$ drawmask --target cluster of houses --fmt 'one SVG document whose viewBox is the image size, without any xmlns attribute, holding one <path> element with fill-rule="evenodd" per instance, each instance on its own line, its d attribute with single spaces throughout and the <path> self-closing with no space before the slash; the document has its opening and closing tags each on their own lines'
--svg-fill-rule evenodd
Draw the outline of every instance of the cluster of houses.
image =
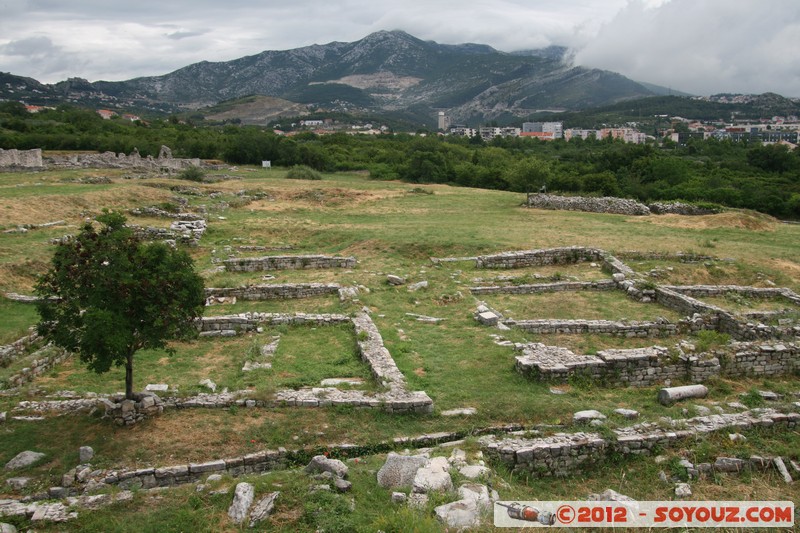
<svg viewBox="0 0 800 533">
<path fill-rule="evenodd" d="M 640 144 L 645 142 L 649 136 L 632 128 L 603 128 L 598 130 L 588 129 L 569 129 L 563 130 L 563 122 L 524 122 L 521 128 L 513 127 L 487 127 L 473 128 L 455 125 L 448 130 L 451 135 L 471 137 L 480 136 L 483 140 L 488 141 L 498 137 L 511 137 L 534 138 L 545 141 L 549 141 L 562 138 L 568 141 L 574 138 L 579 137 L 585 140 L 592 137 L 598 139 L 610 138 L 623 140 L 624 142 Z"/>
</svg>

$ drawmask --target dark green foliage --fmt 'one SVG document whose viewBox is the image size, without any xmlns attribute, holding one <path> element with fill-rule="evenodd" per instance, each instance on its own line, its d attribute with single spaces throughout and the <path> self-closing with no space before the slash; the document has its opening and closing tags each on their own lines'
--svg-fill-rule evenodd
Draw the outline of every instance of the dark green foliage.
<svg viewBox="0 0 800 533">
<path fill-rule="evenodd" d="M 177 176 L 181 179 L 197 182 L 202 182 L 205 176 L 205 172 L 199 167 L 193 166 L 184 170 Z"/>
<path fill-rule="evenodd" d="M 114 212 L 107 212 L 96 219 L 104 225 L 99 231 L 90 223 L 86 223 L 78 235 L 57 247 L 50 269 L 38 281 L 35 292 L 46 299 L 37 305 L 41 320 L 38 326 L 39 333 L 57 345 L 77 353 L 90 369 L 98 373 L 108 372 L 112 365 L 126 366 L 126 397 L 132 398 L 132 379 L 133 357 L 137 351 L 150 348 L 165 348 L 169 340 L 188 338 L 197 333 L 193 322 L 203 313 L 204 292 L 202 279 L 194 272 L 192 259 L 185 252 L 171 248 L 162 243 L 143 244 L 125 224 L 125 216 Z"/>
<path fill-rule="evenodd" d="M 21 110 L 19 104 L 4 102 L 0 107 L 0 144 L 2 148 L 131 152 L 136 147 L 143 156 L 157 154 L 162 143 L 172 147 L 176 157 L 220 158 L 231 164 L 259 165 L 269 159 L 274 167 L 305 166 L 320 172 L 367 170 L 373 179 L 390 180 L 400 179 L 413 183 L 437 183 L 522 192 L 538 191 L 544 184 L 548 192 L 633 198 L 644 202 L 678 200 L 693 203 L 710 202 L 728 207 L 753 209 L 784 218 L 800 218 L 800 151 L 791 152 L 781 145 L 755 146 L 747 142 L 689 139 L 684 146 L 673 143 L 633 145 L 609 139 L 544 142 L 525 138 L 497 138 L 487 143 L 478 137 L 471 138 L 405 135 L 352 136 L 341 133 L 324 136 L 305 131 L 290 138 L 274 134 L 270 129 L 252 126 L 183 123 L 176 117 L 136 124 L 120 120 L 102 120 L 92 111 L 65 106 L 31 115 Z M 670 96 L 624 104 L 640 106 L 651 115 L 649 106 L 696 105 L 689 100 Z M 573 124 L 562 116 L 566 125 L 591 126 L 588 122 Z M 687 109 L 683 116 L 695 116 Z M 340 125 L 349 118 L 340 116 Z M 614 122 L 610 116 L 602 122 Z"/>
<path fill-rule="evenodd" d="M 287 172 L 286 177 L 288 179 L 315 180 L 321 180 L 322 176 L 320 173 L 309 167 L 304 165 L 298 165 L 293 167 Z"/>
</svg>

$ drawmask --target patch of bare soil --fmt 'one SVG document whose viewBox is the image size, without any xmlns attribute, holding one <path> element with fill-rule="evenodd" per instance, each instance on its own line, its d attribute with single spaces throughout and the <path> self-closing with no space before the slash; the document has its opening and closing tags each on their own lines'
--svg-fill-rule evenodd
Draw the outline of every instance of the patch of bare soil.
<svg viewBox="0 0 800 533">
<path fill-rule="evenodd" d="M 776 219 L 768 215 L 752 212 L 731 211 L 712 215 L 694 216 L 675 215 L 671 214 L 632 218 L 628 220 L 640 222 L 647 222 L 658 225 L 684 229 L 706 229 L 729 228 L 745 229 L 752 231 L 774 231 L 779 223 Z"/>
<path fill-rule="evenodd" d="M 795 283 L 800 283 L 800 263 L 784 259 L 772 259 L 770 261 L 776 269 L 784 273 L 792 279 Z"/>
<path fill-rule="evenodd" d="M 272 189 L 268 191 L 272 199 L 262 200 L 251 203 L 248 207 L 250 209 L 270 211 L 281 211 L 287 208 L 306 207 L 332 207 L 357 205 L 401 195 L 399 191 L 384 190 L 378 191 L 364 191 L 334 187 L 330 188 L 321 188 L 297 189 Z"/>
<path fill-rule="evenodd" d="M 34 197 L 7 198 L 3 200 L 4 209 L 0 210 L 0 225 L 7 226 L 26 224 L 40 224 L 62 219 L 69 221 L 81 218 L 81 214 L 87 211 L 99 213 L 102 209 L 111 207 L 121 210 L 147 204 L 164 202 L 170 199 L 172 195 L 170 191 L 147 187 L 127 187 L 123 188 L 67 195 L 61 194 L 44 194 Z"/>
</svg>

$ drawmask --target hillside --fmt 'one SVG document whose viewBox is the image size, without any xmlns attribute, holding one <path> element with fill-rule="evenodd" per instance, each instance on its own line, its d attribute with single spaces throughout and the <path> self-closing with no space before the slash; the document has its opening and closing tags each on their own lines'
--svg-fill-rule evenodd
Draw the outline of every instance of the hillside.
<svg viewBox="0 0 800 533">
<path fill-rule="evenodd" d="M 616 73 L 570 65 L 564 61 L 564 50 L 556 47 L 516 54 L 502 53 L 488 46 L 475 44 L 447 45 L 423 41 L 401 31 L 380 31 L 353 43 L 336 42 L 283 51 L 268 51 L 226 62 L 199 62 L 164 75 L 112 82 L 71 79 L 48 87 L 20 77 L 0 84 L 0 98 L 28 98 L 39 101 L 68 98 L 97 104 L 122 105 L 146 109 L 195 109 L 250 95 L 271 96 L 334 111 L 401 112 L 411 116 L 424 116 L 431 122 L 436 110 L 446 109 L 453 120 L 490 119 L 509 113 L 521 116 L 543 109 L 557 108 L 576 109 L 608 104 L 654 94 L 651 90 Z"/>
</svg>

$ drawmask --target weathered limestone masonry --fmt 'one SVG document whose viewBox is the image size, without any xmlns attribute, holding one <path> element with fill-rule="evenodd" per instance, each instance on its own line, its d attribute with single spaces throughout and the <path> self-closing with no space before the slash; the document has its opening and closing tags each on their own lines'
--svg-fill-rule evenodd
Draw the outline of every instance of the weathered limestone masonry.
<svg viewBox="0 0 800 533">
<path fill-rule="evenodd" d="M 169 229 L 164 228 L 150 227 L 131 226 L 132 228 L 141 239 L 152 241 L 158 240 L 165 241 L 173 241 L 192 246 L 198 245 L 207 228 L 207 222 L 203 219 L 195 219 L 191 220 L 177 220 L 172 222 Z"/>
<path fill-rule="evenodd" d="M 681 344 L 677 344 L 672 355 L 666 347 L 656 346 L 635 349 L 603 350 L 594 355 L 579 355 L 565 348 L 535 343 L 514 345 L 522 354 L 516 357 L 516 371 L 539 380 L 565 383 L 572 376 L 580 376 L 614 385 L 633 386 L 650 386 L 668 381 L 683 380 L 698 383 L 720 375 L 729 377 L 786 375 L 800 370 L 800 345 L 793 343 L 764 343 L 734 342 L 729 345 L 704 353 L 684 352 Z"/>
<path fill-rule="evenodd" d="M 0 346 L 0 368 L 5 367 L 25 353 L 39 340 L 39 336 L 35 331 L 7 345 Z"/>
<path fill-rule="evenodd" d="M 599 249 L 580 247 L 563 247 L 561 248 L 541 249 L 522 251 L 510 251 L 492 255 L 480 256 L 476 258 L 476 268 L 497 269 L 507 269 L 560 264 L 573 264 L 581 262 L 594 261 L 601 262 L 604 268 L 614 274 L 621 274 L 625 277 L 631 277 L 635 274 L 632 269 L 607 252 Z"/>
<path fill-rule="evenodd" d="M 788 343 L 734 342 L 728 347 L 714 351 L 722 366 L 722 374 L 730 377 L 743 376 L 772 376 L 790 374 L 800 371 L 800 345 L 796 343 Z"/>
<path fill-rule="evenodd" d="M 570 291 L 579 291 L 583 290 L 592 291 L 602 291 L 615 290 L 618 288 L 616 283 L 612 280 L 599 280 L 601 281 L 581 282 L 565 282 L 519 285 L 492 286 L 476 287 L 471 287 L 470 292 L 475 295 L 498 294 L 531 294 Z"/>
<path fill-rule="evenodd" d="M 680 202 L 662 203 L 658 202 L 645 205 L 633 200 L 614 197 L 599 197 L 561 196 L 542 193 L 528 193 L 526 207 L 553 210 L 563 210 L 643 216 L 655 214 L 704 215 L 718 213 L 719 210 L 704 208 Z"/>
<path fill-rule="evenodd" d="M 650 209 L 645 205 L 633 200 L 613 197 L 569 197 L 539 193 L 528 193 L 526 207 L 553 210 L 564 210 L 631 215 L 650 215 Z"/>
<path fill-rule="evenodd" d="M 42 149 L 22 150 L 12 149 L 6 150 L 0 149 L 0 167 L 6 170 L 10 168 L 22 168 L 26 169 L 43 167 L 42 153 Z"/>
<path fill-rule="evenodd" d="M 32 359 L 27 367 L 23 368 L 19 373 L 13 375 L 6 380 L 6 387 L 13 388 L 19 387 L 33 380 L 69 358 L 72 354 L 62 349 L 49 345 L 32 354 Z"/>
<path fill-rule="evenodd" d="M 516 368 L 518 372 L 538 380 L 563 383 L 568 381 L 570 377 L 579 376 L 617 386 L 631 386 L 642 387 L 677 380 L 690 380 L 694 382 L 701 382 L 720 374 L 721 369 L 719 359 L 709 354 L 685 354 L 676 348 L 676 355 L 672 355 L 668 348 L 659 346 L 634 349 L 613 349 L 601 351 L 594 355 L 579 355 L 565 348 L 534 343 L 515 346 L 523 354 L 516 357 Z"/>
<path fill-rule="evenodd" d="M 800 335 L 800 326 L 787 325 L 783 326 L 771 326 L 759 323 L 743 322 L 732 314 L 716 306 L 702 302 L 688 295 L 689 294 L 712 296 L 733 292 L 754 297 L 767 298 L 782 298 L 793 304 L 797 303 L 800 297 L 791 290 L 783 288 L 770 288 L 764 289 L 752 287 L 730 286 L 658 286 L 655 290 L 655 298 L 657 303 L 687 315 L 700 315 L 705 323 L 704 329 L 714 329 L 730 335 L 735 339 L 742 341 L 764 339 L 782 339 L 791 340 Z"/>
<path fill-rule="evenodd" d="M 335 257 L 320 255 L 301 255 L 297 256 L 270 256 L 251 258 L 241 258 L 225 260 L 224 264 L 227 271 L 234 271 L 247 272 L 290 269 L 317 269 L 340 268 L 353 268 L 356 264 L 356 259 L 352 257 Z"/>
<path fill-rule="evenodd" d="M 133 215 L 138 216 L 144 216 L 174 219 L 184 221 L 192 221 L 204 219 L 206 218 L 202 215 L 188 212 L 174 213 L 153 206 L 148 207 L 143 207 L 131 209 L 129 212 Z"/>
<path fill-rule="evenodd" d="M 706 208 L 680 202 L 674 202 L 668 203 L 657 202 L 648 204 L 648 207 L 652 213 L 657 215 L 662 214 L 674 214 L 692 216 L 714 214 L 721 211 L 718 209 Z"/>
<path fill-rule="evenodd" d="M 683 294 L 691 296 L 722 296 L 733 293 L 748 297 L 762 299 L 783 299 L 792 304 L 800 305 L 800 296 L 788 288 L 763 288 L 748 286 L 726 285 L 719 285 L 715 286 L 707 285 L 697 285 L 693 286 L 661 286 L 664 288 Z"/>
<path fill-rule="evenodd" d="M 206 297 L 225 298 L 234 297 L 241 300 L 299 299 L 304 298 L 309 298 L 334 294 L 338 294 L 341 286 L 337 284 L 308 283 L 310 284 L 266 284 L 221 288 L 205 288 Z"/>
<path fill-rule="evenodd" d="M 360 356 L 369 366 L 374 377 L 387 391 L 374 394 L 356 390 L 340 390 L 333 387 L 318 387 L 295 390 L 281 390 L 276 393 L 273 401 L 252 400 L 237 394 L 204 395 L 186 400 L 175 398 L 165 399 L 165 405 L 179 407 L 227 407 L 233 405 L 241 405 L 247 407 L 273 407 L 277 406 L 316 407 L 347 405 L 363 408 L 377 409 L 392 413 L 414 412 L 419 413 L 429 413 L 433 411 L 433 402 L 424 391 L 408 391 L 405 378 L 399 370 L 389 352 L 385 347 L 380 333 L 368 314 L 360 313 L 353 318 L 342 315 L 324 315 L 253 313 L 236 315 L 203 317 L 200 322 L 201 336 L 233 336 L 242 331 L 255 331 L 264 324 L 277 325 L 298 325 L 311 324 L 320 326 L 350 323 L 354 326 Z"/>
<path fill-rule="evenodd" d="M 652 454 L 655 448 L 669 447 L 684 439 L 707 433 L 734 428 L 738 430 L 760 427 L 772 427 L 795 428 L 800 426 L 800 413 L 783 414 L 771 409 L 755 409 L 741 413 L 713 415 L 672 421 L 673 428 L 664 429 L 653 423 L 644 423 L 625 428 L 614 429 L 616 439 L 607 439 L 596 433 L 562 433 L 547 437 L 536 438 L 487 436 L 479 439 L 482 449 L 491 459 L 505 464 L 516 472 L 542 477 L 551 476 L 567 476 L 579 470 L 582 466 L 600 462 L 609 452 L 627 455 Z"/>
<path fill-rule="evenodd" d="M 506 326 L 518 328 L 534 334 L 606 334 L 623 337 L 662 337 L 676 335 L 680 330 L 679 325 L 668 321 L 644 322 L 635 321 L 627 322 L 600 320 L 583 320 L 579 319 L 565 320 L 522 320 L 506 319 L 502 321 Z"/>
<path fill-rule="evenodd" d="M 200 331 L 200 336 L 234 336 L 241 332 L 257 331 L 262 325 L 314 325 L 319 326 L 351 323 L 351 318 L 345 315 L 329 314 L 310 314 L 300 313 L 292 314 L 270 313 L 256 313 L 245 313 L 234 315 L 208 316 L 202 317 L 198 324 Z"/>
<path fill-rule="evenodd" d="M 46 157 L 44 161 L 48 168 L 104 168 L 139 169 L 161 171 L 180 171 L 188 168 L 201 166 L 200 158 L 188 159 L 173 158 L 171 150 L 167 146 L 162 146 L 158 158 L 150 156 L 143 158 L 136 149 L 129 156 L 122 153 L 107 152 L 100 154 L 80 154 L 63 156 L 59 155 Z"/>
</svg>

